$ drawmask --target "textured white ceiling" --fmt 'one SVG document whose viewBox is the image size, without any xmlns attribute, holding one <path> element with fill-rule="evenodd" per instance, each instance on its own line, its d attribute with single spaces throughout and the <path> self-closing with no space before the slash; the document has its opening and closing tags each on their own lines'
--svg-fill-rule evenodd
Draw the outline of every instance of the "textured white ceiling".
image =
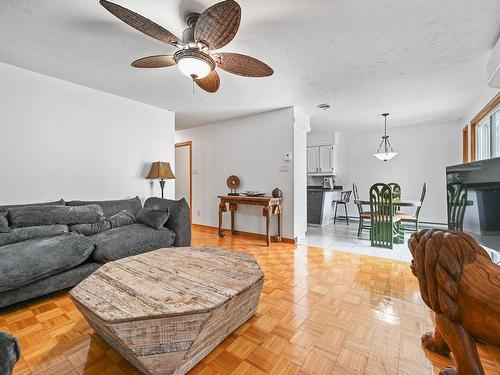
<svg viewBox="0 0 500 375">
<path fill-rule="evenodd" d="M 380 127 L 380 112 L 391 112 L 391 126 L 460 119 L 484 87 L 486 59 L 500 32 L 500 0 L 239 0 L 242 10 L 242 22 L 237 36 L 223 51 L 246 53 L 266 62 L 276 70 L 273 77 L 257 79 L 238 77 L 219 70 L 222 86 L 217 94 L 208 94 L 197 89 L 192 94 L 192 83 L 175 68 L 138 70 L 129 66 L 132 61 L 143 56 L 174 52 L 174 48 L 139 33 L 110 14 L 94 0 L 0 0 L 0 61 L 174 111 L 177 115 L 177 128 L 181 129 L 296 104 L 311 115 L 313 129 L 317 131 Z M 184 27 L 183 18 L 188 11 L 202 11 L 217 1 L 200 0 L 115 0 L 120 4 L 151 19 L 180 36 Z M 315 108 L 318 103 L 329 102 L 333 108 L 325 112 Z"/>
</svg>

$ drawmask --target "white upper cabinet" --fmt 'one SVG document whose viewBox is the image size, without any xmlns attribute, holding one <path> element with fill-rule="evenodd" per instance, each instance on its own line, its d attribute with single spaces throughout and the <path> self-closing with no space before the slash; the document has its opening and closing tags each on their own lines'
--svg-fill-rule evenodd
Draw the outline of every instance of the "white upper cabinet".
<svg viewBox="0 0 500 375">
<path fill-rule="evenodd" d="M 312 146 L 307 148 L 307 172 L 310 174 L 335 174 L 334 145 L 325 145 L 323 146 Z"/>
<path fill-rule="evenodd" d="M 319 148 L 317 147 L 308 147 L 307 150 L 307 173 L 315 173 L 319 172 Z"/>
<path fill-rule="evenodd" d="M 319 164 L 320 172 L 334 172 L 334 159 L 333 146 L 320 146 L 319 149 Z"/>
</svg>

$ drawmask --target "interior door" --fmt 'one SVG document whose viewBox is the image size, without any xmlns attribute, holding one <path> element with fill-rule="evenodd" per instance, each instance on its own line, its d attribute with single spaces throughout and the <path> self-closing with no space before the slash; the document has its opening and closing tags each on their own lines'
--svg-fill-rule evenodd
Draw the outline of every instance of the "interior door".
<svg viewBox="0 0 500 375">
<path fill-rule="evenodd" d="M 175 174 L 176 178 L 175 189 L 175 199 L 177 200 L 185 198 L 191 209 L 192 205 L 192 176 L 191 169 L 192 171 L 191 160 L 192 160 L 191 153 L 191 142 L 183 142 L 185 143 L 176 144 L 175 151 Z"/>
<path fill-rule="evenodd" d="M 320 146 L 319 149 L 319 163 L 320 171 L 323 172 L 333 172 L 333 146 Z"/>
<path fill-rule="evenodd" d="M 319 171 L 319 170 L 318 147 L 308 147 L 307 150 L 307 172 L 310 173 L 314 173 Z"/>
</svg>

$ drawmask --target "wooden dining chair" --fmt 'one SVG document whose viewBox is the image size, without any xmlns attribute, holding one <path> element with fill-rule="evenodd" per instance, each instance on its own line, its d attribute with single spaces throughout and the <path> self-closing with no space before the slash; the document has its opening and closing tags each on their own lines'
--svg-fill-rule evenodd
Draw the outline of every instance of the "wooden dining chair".
<svg viewBox="0 0 500 375">
<path fill-rule="evenodd" d="M 400 219 L 394 213 L 392 191 L 389 185 L 382 183 L 376 183 L 369 190 L 370 203 L 371 225 L 370 237 L 371 239 L 371 246 L 393 249 L 393 242 L 402 242 L 403 238 L 402 237 L 403 235 L 400 229 Z"/>
<path fill-rule="evenodd" d="M 418 232 L 419 228 L 419 217 L 420 211 L 424 201 L 426 193 L 426 183 L 424 183 L 422 188 L 420 200 L 420 206 L 416 208 L 415 214 L 404 213 L 398 212 L 397 216 L 401 218 L 402 224 L 402 230 L 410 232 Z M 405 226 L 406 222 L 410 224 L 409 226 Z"/>
<path fill-rule="evenodd" d="M 356 205 L 358 209 L 359 218 L 358 233 L 358 237 L 361 237 L 363 228 L 364 229 L 370 229 L 372 225 L 366 224 L 366 221 L 370 221 L 370 219 L 371 215 L 369 211 L 364 211 L 363 208 L 362 204 L 358 203 L 356 203 Z M 355 202 L 359 201 L 359 195 L 357 187 L 355 183 L 353 183 L 353 193 Z"/>
<path fill-rule="evenodd" d="M 448 222 L 448 229 L 458 231 L 463 231 L 463 222 L 467 205 L 467 197 L 468 195 L 467 188 L 464 183 L 458 182 L 452 182 L 447 185 L 447 200 Z"/>
</svg>

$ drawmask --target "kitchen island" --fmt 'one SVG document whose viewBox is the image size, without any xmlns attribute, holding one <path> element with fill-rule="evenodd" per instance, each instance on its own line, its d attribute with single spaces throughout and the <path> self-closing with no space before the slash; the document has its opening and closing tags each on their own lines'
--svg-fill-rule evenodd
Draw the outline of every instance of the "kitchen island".
<svg viewBox="0 0 500 375">
<path fill-rule="evenodd" d="M 320 186 L 307 186 L 307 221 L 308 225 L 325 226 L 333 222 L 333 212 L 334 208 L 332 202 L 339 197 L 342 190 L 342 186 L 334 186 L 333 189 L 327 189 Z"/>
</svg>

